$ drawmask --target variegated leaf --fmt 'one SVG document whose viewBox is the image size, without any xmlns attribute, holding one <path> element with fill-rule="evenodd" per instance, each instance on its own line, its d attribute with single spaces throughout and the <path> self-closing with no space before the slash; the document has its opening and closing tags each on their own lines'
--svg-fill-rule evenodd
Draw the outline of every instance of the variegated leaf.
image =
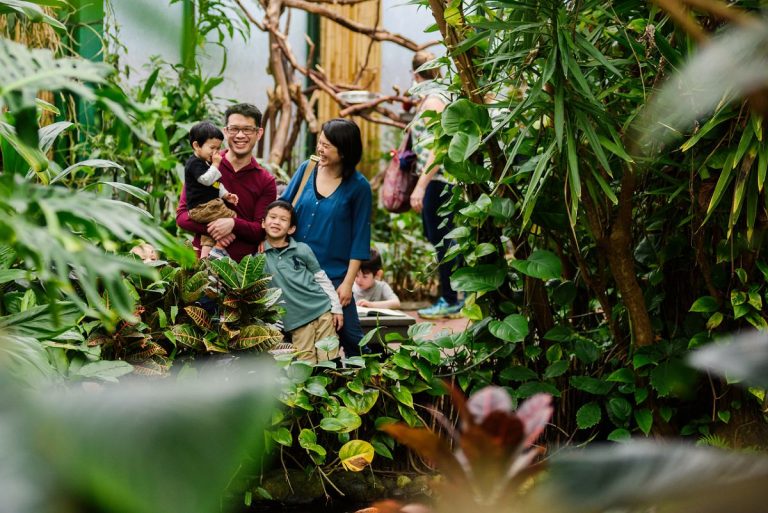
<svg viewBox="0 0 768 513">
<path fill-rule="evenodd" d="M 267 309 L 275 305 L 280 299 L 282 295 L 281 289 L 277 288 L 271 288 L 258 294 L 260 297 L 254 301 L 248 302 L 251 304 L 258 304 L 263 305 Z"/>
<path fill-rule="evenodd" d="M 138 365 L 134 365 L 133 373 L 138 375 L 147 376 L 164 376 L 168 371 L 170 367 L 166 364 L 162 364 L 157 362 L 153 360 L 148 360 Z"/>
<path fill-rule="evenodd" d="M 229 288 L 234 289 L 240 288 L 240 277 L 237 264 L 230 258 L 224 258 L 216 260 L 209 260 L 208 264 L 216 276 L 220 279 L 223 284 Z"/>
<path fill-rule="evenodd" d="M 182 293 L 182 299 L 184 303 L 191 303 L 198 300 L 208 284 L 207 273 L 204 271 L 200 271 L 185 280 L 181 280 L 180 286 Z"/>
<path fill-rule="evenodd" d="M 90 347 L 98 346 L 107 345 L 114 342 L 114 339 L 110 335 L 100 334 L 93 334 L 89 337 L 86 344 Z"/>
<path fill-rule="evenodd" d="M 176 339 L 177 343 L 193 349 L 202 350 L 205 348 L 202 338 L 193 327 L 187 324 L 173 326 L 171 331 Z"/>
<path fill-rule="evenodd" d="M 223 304 L 225 307 L 232 308 L 238 308 L 240 303 L 241 302 L 239 298 L 231 296 L 228 296 L 223 299 Z"/>
<path fill-rule="evenodd" d="M 245 288 L 242 295 L 244 296 L 248 296 L 253 293 L 259 292 L 268 288 L 272 280 L 271 276 L 267 276 L 269 277 L 262 278 L 255 281 Z"/>
<path fill-rule="evenodd" d="M 262 351 L 267 350 L 282 339 L 281 333 L 273 327 L 267 326 L 252 325 L 242 328 L 240 336 L 230 344 L 234 348 L 242 350 L 257 348 Z"/>
<path fill-rule="evenodd" d="M 210 352 L 214 352 L 225 353 L 229 352 L 227 347 L 223 347 L 213 342 L 208 340 L 207 338 L 203 338 L 202 341 L 205 346 L 205 349 Z"/>
<path fill-rule="evenodd" d="M 249 255 L 243 258 L 238 266 L 238 270 L 240 277 L 240 288 L 243 289 L 248 287 L 255 282 L 263 277 L 263 273 L 266 261 L 264 254 L 258 254 L 256 255 Z"/>
<path fill-rule="evenodd" d="M 229 325 L 223 322 L 222 323 L 221 325 L 222 331 L 227 338 L 228 341 L 230 341 L 234 338 L 238 336 L 240 334 L 240 330 L 238 329 L 231 329 Z"/>
<path fill-rule="evenodd" d="M 212 327 L 211 320 L 206 310 L 200 307 L 194 306 L 188 306 L 183 309 L 195 323 L 199 327 L 207 331 L 211 331 Z"/>
<path fill-rule="evenodd" d="M 235 308 L 230 308 L 225 305 L 225 307 L 221 316 L 221 323 L 228 323 L 237 322 L 240 318 L 240 313 L 239 309 Z"/>
<path fill-rule="evenodd" d="M 128 363 L 139 364 L 151 359 L 153 356 L 167 356 L 167 353 L 163 347 L 158 344 L 150 341 L 143 350 L 139 351 L 131 352 L 125 359 Z"/>
</svg>

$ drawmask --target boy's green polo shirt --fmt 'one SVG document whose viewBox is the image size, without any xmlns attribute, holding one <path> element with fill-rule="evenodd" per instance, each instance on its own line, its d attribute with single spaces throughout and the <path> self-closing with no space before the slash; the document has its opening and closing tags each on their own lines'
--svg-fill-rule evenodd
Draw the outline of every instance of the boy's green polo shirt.
<svg viewBox="0 0 768 513">
<path fill-rule="evenodd" d="M 314 275 L 321 270 L 318 262 L 311 249 L 306 244 L 298 242 L 290 238 L 288 246 L 281 248 L 273 248 L 266 240 L 264 244 L 264 251 L 266 258 L 266 269 L 272 276 L 272 284 L 282 290 L 283 305 L 286 311 L 283 321 L 285 331 L 291 331 L 312 321 L 331 309 L 331 302 L 327 295 L 316 281 Z"/>
</svg>

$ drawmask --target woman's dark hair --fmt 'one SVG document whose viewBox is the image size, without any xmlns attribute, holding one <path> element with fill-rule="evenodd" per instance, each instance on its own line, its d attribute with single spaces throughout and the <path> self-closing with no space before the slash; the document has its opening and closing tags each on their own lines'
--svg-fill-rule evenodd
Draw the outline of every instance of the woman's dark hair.
<svg viewBox="0 0 768 513">
<path fill-rule="evenodd" d="M 372 247 L 370 249 L 370 255 L 369 259 L 361 262 L 360 269 L 363 273 L 368 273 L 375 274 L 382 269 L 382 260 L 380 255 L 376 248 Z"/>
<path fill-rule="evenodd" d="M 290 227 L 296 226 L 298 221 L 297 216 L 292 204 L 284 200 L 275 200 L 266 207 L 265 213 L 265 217 L 272 209 L 276 208 L 280 208 L 290 212 Z"/>
<path fill-rule="evenodd" d="M 325 122 L 322 126 L 322 132 L 328 140 L 338 151 L 342 161 L 342 178 L 345 179 L 354 174 L 357 165 L 360 161 L 362 157 L 362 143 L 360 129 L 354 122 L 345 119 L 337 118 Z"/>
<path fill-rule="evenodd" d="M 224 141 L 224 136 L 221 130 L 212 123 L 207 121 L 196 123 L 190 130 L 189 135 L 189 142 L 191 146 L 193 142 L 197 142 L 201 147 L 208 139 L 217 139 L 221 141 Z"/>
<path fill-rule="evenodd" d="M 412 70 L 415 72 L 423 65 L 435 59 L 435 55 L 430 52 L 425 50 L 422 50 L 415 53 L 412 60 Z M 417 72 L 418 76 L 427 80 L 433 80 L 441 77 L 439 68 L 432 68 Z"/>
<path fill-rule="evenodd" d="M 262 113 L 255 105 L 247 103 L 240 103 L 232 105 L 226 109 L 224 115 L 225 125 L 228 125 L 229 117 L 233 114 L 239 114 L 245 117 L 249 117 L 254 119 L 256 128 L 261 127 L 262 119 Z"/>
</svg>

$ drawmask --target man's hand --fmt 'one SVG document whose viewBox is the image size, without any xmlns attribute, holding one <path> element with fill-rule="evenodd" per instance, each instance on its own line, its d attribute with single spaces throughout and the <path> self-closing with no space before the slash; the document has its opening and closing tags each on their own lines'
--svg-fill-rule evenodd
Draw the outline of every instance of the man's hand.
<svg viewBox="0 0 768 513">
<path fill-rule="evenodd" d="M 341 306 L 347 306 L 353 300 L 352 286 L 342 283 L 336 290 L 340 300 Z"/>
<path fill-rule="evenodd" d="M 211 160 L 212 160 L 212 165 L 218 168 L 219 168 L 220 164 L 222 160 L 222 155 L 217 152 L 218 153 L 214 153 Z"/>
<path fill-rule="evenodd" d="M 224 237 L 231 234 L 234 227 L 235 222 L 234 218 L 220 218 L 208 223 L 207 228 L 209 234 L 214 240 L 218 241 Z"/>
<path fill-rule="evenodd" d="M 233 193 L 228 193 L 224 196 L 224 200 L 233 205 L 237 205 L 239 201 L 239 199 L 237 195 Z"/>
<path fill-rule="evenodd" d="M 333 320 L 333 324 L 336 331 L 338 331 L 342 329 L 344 323 L 343 314 L 332 314 Z"/>
<path fill-rule="evenodd" d="M 236 238 L 236 236 L 232 233 L 228 234 L 230 235 L 225 236 L 218 240 L 217 239 L 217 244 L 220 245 L 225 248 L 229 246 Z"/>
</svg>

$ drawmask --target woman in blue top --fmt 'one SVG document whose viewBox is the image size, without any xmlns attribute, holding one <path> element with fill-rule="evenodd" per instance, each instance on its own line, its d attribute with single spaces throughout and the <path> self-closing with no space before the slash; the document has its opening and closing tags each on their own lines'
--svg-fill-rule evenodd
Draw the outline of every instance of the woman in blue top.
<svg viewBox="0 0 768 513">
<path fill-rule="evenodd" d="M 321 160 L 311 174 L 295 205 L 298 222 L 297 228 L 293 236 L 297 241 L 306 243 L 313 250 L 321 267 L 336 287 L 343 309 L 344 321 L 338 336 L 347 356 L 360 355 L 359 343 L 363 335 L 352 294 L 352 287 L 362 261 L 369 258 L 372 197 L 370 185 L 365 177 L 355 169 L 362 156 L 362 142 L 359 128 L 354 122 L 343 119 L 334 119 L 325 123 L 318 138 L 317 154 Z M 305 161 L 297 170 L 281 198 L 289 201 L 293 200 L 309 161 Z"/>
</svg>

